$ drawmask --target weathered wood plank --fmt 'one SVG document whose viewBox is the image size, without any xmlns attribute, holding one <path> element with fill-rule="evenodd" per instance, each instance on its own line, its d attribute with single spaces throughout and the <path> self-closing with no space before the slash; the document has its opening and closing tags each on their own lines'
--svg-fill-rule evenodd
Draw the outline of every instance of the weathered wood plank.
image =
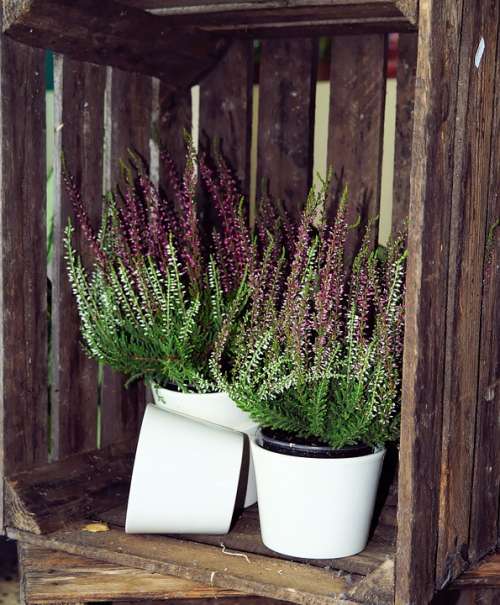
<svg viewBox="0 0 500 605">
<path fill-rule="evenodd" d="M 34 467 L 32 469 L 9 475 L 5 480 L 6 502 L 6 523 L 11 526 L 38 534 L 45 533 L 63 527 L 72 520 L 83 516 L 96 517 L 101 512 L 126 502 L 132 472 L 133 458 L 131 451 L 133 444 L 126 442 L 98 450 L 73 455 L 57 462 Z"/>
<path fill-rule="evenodd" d="M 219 547 L 222 542 L 227 548 L 254 554 L 263 555 L 276 558 L 287 558 L 268 549 L 262 542 L 257 507 L 253 507 L 244 510 L 231 529 L 230 533 L 224 536 L 200 535 L 183 536 L 183 539 Z M 371 541 L 363 552 L 351 557 L 345 557 L 341 559 L 319 560 L 313 560 L 301 561 L 316 567 L 338 569 L 354 574 L 367 575 L 379 567 L 386 559 L 394 554 L 394 549 L 390 544 Z M 125 507 L 118 507 L 100 514 L 99 519 L 122 528 L 125 526 L 125 518 L 126 512 Z"/>
<path fill-rule="evenodd" d="M 199 128 L 201 145 L 206 148 L 216 145 L 230 166 L 237 181 L 242 194 L 248 196 L 250 180 L 250 161 L 253 71 L 253 41 L 239 40 L 233 42 L 228 52 L 218 65 L 200 84 L 200 115 Z"/>
<path fill-rule="evenodd" d="M 496 553 L 486 558 L 482 561 L 469 569 L 459 576 L 450 586 L 451 589 L 471 588 L 472 587 L 494 588 L 500 590 L 500 553 Z"/>
<path fill-rule="evenodd" d="M 331 51 L 331 83 L 328 152 L 327 161 L 334 173 L 333 191 L 338 192 L 348 185 L 350 202 L 347 219 L 351 225 L 359 222 L 359 228 L 350 231 L 346 244 L 346 258 L 348 263 L 355 256 L 368 221 L 379 215 L 386 81 L 386 66 L 387 40 L 385 35 L 376 34 L 365 36 L 333 37 Z M 372 229 L 374 244 L 377 230 Z"/>
<path fill-rule="evenodd" d="M 0 477 L 47 459 L 48 408 L 47 313 L 46 227 L 45 100 L 44 58 L 43 52 L 25 47 L 1 35 L 0 40 L 0 283 L 0 424 Z M 3 527 L 3 482 L 0 478 L 0 533 Z"/>
<path fill-rule="evenodd" d="M 472 560 L 478 560 L 496 545 L 499 533 L 500 449 L 498 445 L 500 441 L 500 344 L 499 340 L 500 310 L 500 243 L 499 230 L 491 233 L 491 239 L 487 245 L 483 279 L 478 404 L 476 425 L 474 478 L 472 492 L 472 503 L 469 542 L 469 555 Z M 490 230 L 500 216 L 500 44 L 497 43 L 495 94 L 492 104 L 495 110 L 491 135 L 491 154 L 489 188 L 487 195 L 489 204 L 486 226 Z"/>
<path fill-rule="evenodd" d="M 189 87 L 214 66 L 226 48 L 226 42 L 203 32 L 181 32 L 166 20 L 130 6 L 126 7 L 113 0 L 81 0 L 76 3 L 70 0 L 7 0 L 3 3 L 4 15 L 3 28 L 6 34 L 23 43 L 41 48 L 48 48 L 77 60 L 113 66 L 126 70 L 158 77 L 167 81 L 175 88 Z"/>
<path fill-rule="evenodd" d="M 450 214 L 452 190 L 450 175 L 453 170 L 453 161 L 462 7 L 462 2 L 423 0 L 420 4 L 419 27 L 419 52 L 417 66 L 409 219 L 409 256 L 407 274 L 406 315 L 401 432 L 405 437 L 401 442 L 400 455 L 397 558 L 396 563 L 396 604 L 422 603 L 430 600 L 434 590 L 438 519 L 438 503 L 445 354 L 443 345 L 445 341 Z"/>
<path fill-rule="evenodd" d="M 52 297 L 52 386 L 51 397 L 52 445 L 51 452 L 54 459 L 81 451 L 96 448 L 97 441 L 98 364 L 86 356 L 80 343 L 80 325 L 78 313 L 67 275 L 63 237 L 69 217 L 75 222 L 70 200 L 64 182 L 62 171 L 63 154 L 67 170 L 71 173 L 82 195 L 88 215 L 95 228 L 99 226 L 102 206 L 102 170 L 105 69 L 98 66 L 73 61 L 58 55 L 54 60 L 55 94 L 55 120 L 56 129 L 54 163 L 56 186 L 54 206 L 54 244 Z M 73 242 L 76 248 L 82 255 L 87 268 L 92 264 L 92 257 L 81 233 L 77 228 Z"/>
<path fill-rule="evenodd" d="M 182 174 L 185 168 L 186 148 L 185 133 L 191 135 L 192 127 L 192 107 L 191 90 L 174 92 L 160 81 L 158 93 L 158 116 L 157 131 L 159 150 L 167 150 L 174 163 L 178 173 Z M 159 179 L 160 185 L 165 186 L 165 176 L 160 159 L 159 168 Z"/>
<path fill-rule="evenodd" d="M 381 564 L 378 568 L 361 580 L 350 590 L 349 595 L 359 601 L 376 605 L 393 605 L 394 601 L 394 560 L 388 559 Z"/>
<path fill-rule="evenodd" d="M 399 54 L 397 68 L 397 95 L 395 153 L 393 189 L 392 233 L 396 235 L 400 231 L 408 217 L 410 192 L 411 154 L 412 149 L 413 119 L 418 38 L 416 33 L 399 34 Z"/>
<path fill-rule="evenodd" d="M 480 39 L 484 38 L 486 48 L 496 49 L 500 20 L 500 3 L 477 3 L 472 0 L 464 0 L 460 56 L 454 161 L 448 288 L 446 363 L 444 391 L 443 430 L 439 503 L 439 534 L 436 576 L 437 588 L 441 588 L 460 574 L 470 562 L 468 548 L 478 391 L 481 327 L 481 303 L 485 246 L 487 232 L 491 137 L 493 124 L 496 52 L 485 53 L 478 68 L 475 64 L 474 57 Z M 476 489 L 485 492 L 491 479 L 486 475 L 484 484 L 476 483 Z M 493 341 L 498 341 L 498 326 L 493 327 Z M 495 495 L 498 504 L 498 489 Z"/>
<path fill-rule="evenodd" d="M 226 605 L 233 601 L 234 597 L 248 605 L 244 593 L 201 584 L 187 579 L 151 573 L 144 570 L 116 565 L 31 545 L 19 543 L 19 559 L 21 574 L 22 589 L 26 603 L 43 605 L 52 603 L 102 601 L 185 599 L 202 599 L 219 598 Z"/>
<path fill-rule="evenodd" d="M 104 187 L 106 191 L 115 188 L 120 181 L 120 160 L 128 162 L 128 150 L 132 149 L 149 167 L 153 101 L 152 92 L 152 79 L 138 74 L 132 74 L 116 69 L 107 69 L 105 117 L 106 143 L 105 148 Z M 105 366 L 103 380 L 101 402 L 101 443 L 105 445 L 122 440 L 128 436 L 134 436 L 140 427 L 145 403 L 145 392 L 143 383 L 136 382 L 124 389 L 126 378 Z"/>
<path fill-rule="evenodd" d="M 260 71 L 258 156 L 257 161 L 257 196 L 269 195 L 273 200 L 280 200 L 293 217 L 297 215 L 304 204 L 312 181 L 314 120 L 318 50 L 318 41 L 314 39 L 263 40 L 261 50 Z"/>
<path fill-rule="evenodd" d="M 166 15 L 173 24 L 187 26 L 195 26 L 222 33 L 253 34 L 266 32 L 281 33 L 291 27 L 298 31 L 295 35 L 300 35 L 300 27 L 303 35 L 313 35 L 311 31 L 304 31 L 304 28 L 316 28 L 320 26 L 334 28 L 384 27 L 387 32 L 416 27 L 417 5 L 415 0 L 268 0 L 264 2 L 252 0 L 217 0 L 210 2 L 203 0 L 196 0 L 184 3 L 167 0 L 123 0 L 126 4 L 148 9 L 160 14 Z"/>
<path fill-rule="evenodd" d="M 343 597 L 350 586 L 347 577 L 334 571 L 253 554 L 244 556 L 228 556 L 222 548 L 159 536 L 124 535 L 124 531 L 112 528 L 108 531 L 93 533 L 82 530 L 87 522 L 83 521 L 46 536 L 40 536 L 18 530 L 8 529 L 9 536 L 20 541 L 107 562 L 188 579 L 223 588 L 306 605 L 346 605 L 353 600 Z"/>
</svg>

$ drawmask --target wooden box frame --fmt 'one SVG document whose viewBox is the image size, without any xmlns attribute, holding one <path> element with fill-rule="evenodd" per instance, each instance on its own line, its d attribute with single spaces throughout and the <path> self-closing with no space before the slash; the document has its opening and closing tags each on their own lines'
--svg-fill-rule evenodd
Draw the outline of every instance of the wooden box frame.
<svg viewBox="0 0 500 605">
<path fill-rule="evenodd" d="M 0 43 L 0 266 L 1 270 L 0 473 L 8 477 L 5 525 L 10 535 L 29 540 L 26 528 L 15 526 L 16 485 L 39 485 L 50 470 L 32 471 L 47 461 L 49 433 L 53 461 L 96 447 L 96 367 L 85 359 L 76 345 L 78 330 L 58 242 L 51 271 L 54 326 L 52 359 L 55 366 L 50 432 L 47 412 L 47 279 L 45 241 L 45 142 L 43 52 L 26 45 L 49 47 L 62 54 L 56 59 L 57 146 L 80 171 L 78 176 L 86 200 L 99 200 L 103 184 L 114 181 L 117 161 L 131 143 L 150 160 L 161 181 L 154 142 L 160 137 L 182 164 L 180 129 L 191 123 L 187 86 L 202 78 L 200 121 L 204 134 L 219 137 L 244 189 L 248 192 L 253 37 L 263 38 L 260 83 L 266 102 L 260 109 L 259 134 L 267 153 L 259 152 L 258 175 L 287 175 L 270 181 L 272 193 L 288 202 L 303 198 L 311 181 L 314 84 L 317 50 L 311 36 L 332 35 L 332 107 L 341 125 L 330 130 L 329 161 L 343 168 L 364 219 L 378 210 L 385 82 L 386 32 L 400 31 L 394 223 L 399 224 L 409 213 L 409 252 L 394 594 L 396 604 L 422 603 L 497 546 L 500 473 L 499 380 L 499 248 L 490 230 L 499 216 L 500 116 L 499 3 L 468 0 L 419 0 L 344 0 L 216 0 L 211 5 L 195 0 L 180 4 L 172 0 L 129 0 L 126 6 L 104 0 L 4 0 L 3 32 Z M 122 378 L 106 372 L 102 394 L 102 446 L 111 446 L 136 435 L 143 396 L 139 388 L 121 392 Z M 56 235 L 66 223 L 69 211 L 57 163 Z M 100 214 L 97 203 L 91 209 L 92 217 Z M 0 486 L 0 520 L 4 497 Z M 284 88 L 296 94 L 283 97 Z M 217 573 L 214 583 L 225 584 Z M 280 86 L 272 79 L 279 72 Z"/>
</svg>

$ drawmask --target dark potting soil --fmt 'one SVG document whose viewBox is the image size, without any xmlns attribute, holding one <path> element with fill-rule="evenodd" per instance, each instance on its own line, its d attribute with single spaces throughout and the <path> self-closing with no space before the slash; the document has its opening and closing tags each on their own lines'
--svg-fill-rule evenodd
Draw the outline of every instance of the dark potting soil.
<svg viewBox="0 0 500 605">
<path fill-rule="evenodd" d="M 336 449 L 323 442 L 310 438 L 311 439 L 301 437 L 279 430 L 274 430 L 262 427 L 257 431 L 256 438 L 256 443 L 265 449 L 273 452 L 297 457 L 320 458 L 347 458 L 358 457 L 374 453 L 374 448 L 365 444 L 350 445 L 343 448 Z"/>
</svg>

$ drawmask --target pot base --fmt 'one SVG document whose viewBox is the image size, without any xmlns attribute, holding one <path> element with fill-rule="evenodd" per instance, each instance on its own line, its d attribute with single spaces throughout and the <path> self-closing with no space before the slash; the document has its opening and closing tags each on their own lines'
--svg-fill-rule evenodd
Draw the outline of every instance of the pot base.
<svg viewBox="0 0 500 605">
<path fill-rule="evenodd" d="M 161 409 L 194 419 L 213 424 L 245 434 L 247 439 L 253 439 L 257 426 L 245 412 L 241 411 L 226 393 L 219 392 L 202 394 L 180 392 L 175 386 L 175 390 L 162 388 L 152 383 L 151 387 L 155 403 Z M 255 477 L 253 460 L 250 455 L 248 465 L 241 471 L 248 477 L 243 506 L 246 508 L 256 503 L 257 497 Z"/>
<path fill-rule="evenodd" d="M 181 415 L 168 412 L 149 404 L 145 411 L 135 458 L 127 508 L 126 533 L 182 533 L 224 534 L 229 531 L 236 503 L 238 482 L 241 472 L 242 456 L 244 452 L 244 434 L 212 424 L 203 423 Z"/>
</svg>

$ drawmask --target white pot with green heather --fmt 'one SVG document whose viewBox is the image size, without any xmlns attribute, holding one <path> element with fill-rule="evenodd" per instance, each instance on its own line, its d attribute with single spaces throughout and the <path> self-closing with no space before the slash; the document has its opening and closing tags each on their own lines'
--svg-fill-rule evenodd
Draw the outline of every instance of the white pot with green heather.
<svg viewBox="0 0 500 605">
<path fill-rule="evenodd" d="M 384 445 L 398 438 L 401 357 L 403 337 L 403 289 L 405 261 L 404 238 L 400 237 L 390 243 L 384 253 L 370 249 L 371 236 L 368 230 L 352 268 L 348 268 L 343 252 L 348 230 L 345 198 L 340 204 L 333 224 L 326 224 L 322 204 L 328 187 L 326 183 L 323 192 L 311 192 L 292 250 L 270 252 L 254 282 L 248 313 L 236 343 L 228 343 L 234 355 L 234 363 L 228 371 L 221 362 L 218 366 L 218 382 L 225 385 L 232 398 L 261 427 L 252 443 L 263 542 L 272 550 L 294 557 L 324 559 L 353 555 L 363 550 L 367 542 L 385 451 Z M 283 292 L 270 297 L 268 284 L 285 284 Z M 215 347 L 222 361 L 225 342 Z"/>
<path fill-rule="evenodd" d="M 302 439 L 279 431 L 261 429 L 252 443 L 252 454 L 256 469 L 260 522 L 263 543 L 269 548 L 279 553 L 294 557 L 319 559 L 340 558 L 361 552 L 367 543 L 385 451 L 361 445 L 343 448 L 333 448 L 313 440 Z"/>
<path fill-rule="evenodd" d="M 68 191 L 73 204 L 78 229 L 85 235 L 94 258 L 94 265 L 84 267 L 83 259 L 72 247 L 73 226 L 66 230 L 66 249 L 69 276 L 78 307 L 84 344 L 89 355 L 128 377 L 132 381 L 139 379 L 158 385 L 174 384 L 174 389 L 153 389 L 158 408 L 199 421 L 198 434 L 206 428 L 207 440 L 200 439 L 197 446 L 197 456 L 211 458 L 216 436 L 228 433 L 214 431 L 214 426 L 229 428 L 242 439 L 253 436 L 256 425 L 220 389 L 211 372 L 211 358 L 221 330 L 230 341 L 248 301 L 250 271 L 258 263 L 257 252 L 248 223 L 248 209 L 222 159 L 217 157 L 214 170 L 203 159 L 198 162 L 194 149 L 189 146 L 184 176 L 178 179 L 172 160 L 167 156 L 163 157 L 168 198 L 164 198 L 141 168 L 139 158 L 132 156 L 131 167 L 125 171 L 125 181 L 107 199 L 99 232 L 94 231 L 72 177 L 66 176 Z M 217 225 L 206 233 L 197 206 L 198 174 L 218 216 Z M 249 505 L 256 500 L 254 473 L 249 467 L 249 442 L 246 438 L 246 468 L 239 452 L 237 460 L 246 490 L 245 504 Z M 169 485 L 169 490 L 185 489 L 185 484 Z M 225 476 L 221 467 L 222 481 L 231 482 L 233 477 Z M 229 352 L 223 362 L 232 365 L 232 356 Z M 162 417 L 162 427 L 173 414 Z M 158 449 L 157 459 L 162 461 L 162 448 Z M 186 481 L 192 468 L 185 467 Z"/>
</svg>

